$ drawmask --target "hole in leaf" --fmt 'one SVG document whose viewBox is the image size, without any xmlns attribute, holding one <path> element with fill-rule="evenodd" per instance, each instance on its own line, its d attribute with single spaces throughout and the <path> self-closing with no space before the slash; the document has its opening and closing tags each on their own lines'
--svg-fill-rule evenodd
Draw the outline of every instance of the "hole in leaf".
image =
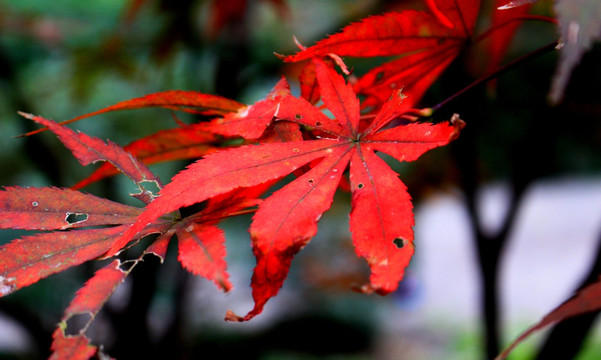
<svg viewBox="0 0 601 360">
<path fill-rule="evenodd" d="M 137 263 L 136 261 L 125 261 L 121 263 L 118 266 L 121 271 L 126 272 L 130 271 Z"/>
<path fill-rule="evenodd" d="M 321 127 L 322 125 L 323 124 L 319 121 L 316 121 L 315 124 L 316 127 Z"/>
<path fill-rule="evenodd" d="M 309 179 L 308 182 L 309 184 L 313 184 L 314 183 L 314 179 Z"/>
<path fill-rule="evenodd" d="M 357 185 L 357 189 L 361 189 L 365 186 L 361 183 L 360 183 Z"/>
<path fill-rule="evenodd" d="M 152 180 L 143 180 L 138 183 L 138 185 L 148 191 L 149 191 L 154 194 L 158 194 L 160 190 L 160 186 L 156 181 Z"/>
<path fill-rule="evenodd" d="M 398 237 L 394 239 L 393 242 L 397 248 L 402 249 L 404 247 L 405 247 L 406 240 L 401 237 Z"/>
<path fill-rule="evenodd" d="M 300 120 L 304 117 L 300 114 L 296 114 L 295 117 L 297 120 Z"/>
<path fill-rule="evenodd" d="M 34 207 L 36 207 L 40 204 L 36 201 L 34 201 L 30 204 Z"/>
<path fill-rule="evenodd" d="M 88 218 L 88 214 L 82 213 L 67 213 L 65 220 L 67 223 L 72 224 L 83 222 L 87 220 Z"/>
<path fill-rule="evenodd" d="M 66 322 L 67 326 L 64 332 L 66 336 L 74 336 L 82 334 L 89 322 L 91 321 L 92 317 L 89 313 L 82 313 L 80 314 L 75 314 L 70 317 Z"/>
</svg>

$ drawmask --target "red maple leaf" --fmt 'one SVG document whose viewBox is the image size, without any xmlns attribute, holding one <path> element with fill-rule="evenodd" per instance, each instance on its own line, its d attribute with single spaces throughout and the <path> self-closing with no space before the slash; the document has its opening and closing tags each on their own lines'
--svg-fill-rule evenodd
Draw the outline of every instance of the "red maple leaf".
<svg viewBox="0 0 601 360">
<path fill-rule="evenodd" d="M 8 228 L 32 230 L 50 230 L 52 231 L 22 237 L 0 247 L 0 296 L 4 296 L 48 276 L 102 256 L 111 245 L 129 226 L 141 212 L 139 208 L 121 204 L 69 189 L 52 188 L 26 188 L 10 187 L 0 192 L 0 228 Z M 168 230 L 172 224 L 171 219 L 159 219 L 136 235 L 135 239 L 154 233 L 161 233 Z M 109 225 L 112 227 L 89 228 L 99 225 Z"/>
<path fill-rule="evenodd" d="M 464 49 L 471 39 L 481 0 L 427 0 L 430 11 L 407 10 L 397 13 L 390 13 L 372 16 L 344 27 L 340 32 L 318 42 L 313 46 L 303 49 L 294 55 L 285 57 L 284 61 L 293 62 L 335 54 L 339 56 L 362 57 L 404 56 L 398 59 L 387 62 L 374 68 L 358 79 L 354 86 L 356 92 L 367 97 L 362 106 L 371 106 L 377 109 L 390 97 L 391 92 L 401 88 L 408 98 L 402 106 L 406 109 L 412 108 L 439 75 Z"/>
<path fill-rule="evenodd" d="M 270 93 L 263 99 L 251 105 L 243 105 L 224 98 L 195 92 L 169 91 L 121 102 L 98 111 L 77 117 L 62 124 L 97 115 L 109 111 L 157 106 L 177 108 L 169 104 L 174 104 L 200 107 L 206 109 L 202 113 L 206 115 L 209 108 L 218 116 L 209 121 L 190 125 L 182 124 L 178 128 L 163 130 L 145 137 L 138 139 L 122 148 L 146 165 L 166 161 L 171 161 L 181 159 L 197 159 L 204 155 L 216 151 L 223 136 L 230 137 L 242 137 L 246 139 L 256 139 L 263 136 L 271 136 L 278 135 L 268 131 L 280 99 L 291 94 L 289 86 L 285 79 L 281 79 Z M 109 160 L 88 177 L 72 187 L 79 189 L 103 178 L 117 174 L 119 170 Z M 54 126 L 59 131 L 70 132 L 70 130 Z M 37 122 L 36 117 L 26 115 Z M 300 133 L 291 136 L 300 138 Z M 176 109 L 187 111 L 186 107 Z M 280 128 L 280 135 L 285 130 Z"/>
<path fill-rule="evenodd" d="M 61 122 L 60 125 L 64 125 L 90 117 L 110 112 L 116 111 L 137 109 L 153 107 L 159 107 L 174 110 L 182 111 L 195 114 L 210 115 L 221 115 L 238 110 L 243 104 L 237 102 L 217 95 L 207 94 L 194 91 L 169 90 L 123 101 L 117 103 L 96 111 L 89 113 Z M 31 135 L 47 130 L 44 128 L 25 134 Z"/>
<path fill-rule="evenodd" d="M 142 209 L 118 203 L 74 190 L 50 187 L 44 188 L 31 188 L 9 187 L 0 191 L 0 228 L 50 231 L 20 238 L 0 247 L 0 296 L 4 296 L 48 276 L 90 260 L 102 258 L 111 246 L 131 225 L 141 213 Z M 180 220 L 178 211 L 156 219 L 133 237 L 136 241 L 150 234 L 161 234 L 138 259 L 126 261 L 134 263 L 126 270 L 122 270 L 118 260 L 96 273 L 77 294 L 53 335 L 52 359 L 88 359 L 99 351 L 84 334 L 98 312 L 117 287 L 144 255 L 151 253 L 164 259 L 168 243 L 174 235 L 178 238 L 179 260 L 188 271 L 214 281 L 219 288 L 228 291 L 231 287 L 226 270 L 224 238 L 223 232 L 215 225 L 224 218 L 235 215 L 261 202 L 257 198 L 271 184 L 264 184 L 218 196 L 208 201 L 202 211 Z M 25 114 L 29 118 L 46 126 L 53 131 L 83 164 L 99 161 L 109 161 L 118 169 L 127 175 L 137 184 L 147 181 L 159 181 L 144 165 L 118 145 L 75 131 L 46 119 Z M 78 314 L 87 314 L 91 317 L 76 335 L 70 335 L 72 328 L 67 331 L 67 320 Z M 151 203 L 153 196 L 144 197 L 134 196 Z"/>
<path fill-rule="evenodd" d="M 97 353 L 98 349 L 94 346 L 90 344 L 90 340 L 84 334 L 98 313 L 106 302 L 131 271 L 133 266 L 125 271 L 120 268 L 121 263 L 118 259 L 110 263 L 110 264 L 96 272 L 94 276 L 79 290 L 71 303 L 65 311 L 64 315 L 53 334 L 52 351 L 51 360 L 89 359 Z M 71 333 L 75 333 L 74 329 L 68 329 L 68 320 L 77 315 L 89 315 L 88 320 L 82 328 L 77 331 L 77 334 L 67 336 L 67 332 Z M 135 263 L 140 262 L 138 258 Z"/>
<path fill-rule="evenodd" d="M 168 161 L 172 161 L 184 159 L 197 159 L 204 155 L 216 150 L 222 138 L 212 133 L 205 132 L 200 129 L 201 124 L 192 124 L 170 129 L 163 130 L 136 140 L 127 145 L 123 146 L 123 149 L 141 161 L 144 165 L 148 165 Z M 105 178 L 118 174 L 120 171 L 114 166 L 110 162 L 106 162 L 96 169 L 91 175 L 74 185 L 72 189 L 80 189 L 90 184 Z"/>
<path fill-rule="evenodd" d="M 260 206 L 254 217 L 250 230 L 253 248 L 257 261 L 252 280 L 254 307 L 244 318 L 228 313 L 228 320 L 248 320 L 260 313 L 267 300 L 277 294 L 287 275 L 292 257 L 315 235 L 319 218 L 330 207 L 335 191 L 350 163 L 350 180 L 352 191 L 352 208 L 350 225 L 357 253 L 366 259 L 372 270 L 370 284 L 363 287 L 364 291 L 385 294 L 395 290 L 413 253 L 413 218 L 410 197 L 398 176 L 375 152 L 382 151 L 401 161 L 412 161 L 428 150 L 446 144 L 457 136 L 463 124 L 461 120 L 439 124 L 415 123 L 384 129 L 401 112 L 403 96 L 399 91 L 387 102 L 373 122 L 365 129 L 359 129 L 359 101 L 352 89 L 339 74 L 320 60 L 314 59 L 317 77 L 323 102 L 335 118 L 331 119 L 305 100 L 290 96 L 282 98 L 277 108 L 276 123 L 291 122 L 315 129 L 321 136 L 313 140 L 248 145 L 211 154 L 191 165 L 174 177 L 120 240 L 112 246 L 107 255 L 111 255 L 127 244 L 134 235 L 159 216 L 185 206 L 204 201 L 239 188 L 251 187 L 281 178 L 306 165 L 311 165 L 311 169 L 267 198 Z"/>
</svg>

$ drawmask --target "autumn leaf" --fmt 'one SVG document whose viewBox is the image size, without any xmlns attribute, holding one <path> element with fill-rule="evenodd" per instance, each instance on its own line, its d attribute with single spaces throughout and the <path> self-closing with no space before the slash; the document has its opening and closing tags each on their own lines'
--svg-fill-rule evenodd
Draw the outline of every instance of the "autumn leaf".
<svg viewBox="0 0 601 360">
<path fill-rule="evenodd" d="M 533 333 L 550 325 L 560 322 L 569 318 L 589 312 L 596 311 L 601 309 L 601 280 L 587 286 L 582 289 L 574 296 L 547 314 L 537 323 L 525 331 L 512 342 L 502 353 L 497 356 L 496 360 L 501 360 L 506 358 L 509 354 L 518 344 L 522 342 Z"/>
<path fill-rule="evenodd" d="M 21 288 L 32 284 L 45 277 L 65 270 L 71 267 L 101 256 L 115 239 L 126 230 L 128 226 L 119 226 L 117 227 L 76 231 L 42 233 L 17 239 L 0 248 L 0 295 L 5 296 Z"/>
<path fill-rule="evenodd" d="M 186 159 L 197 159 L 204 155 L 217 150 L 221 141 L 221 138 L 212 133 L 206 132 L 200 129 L 200 124 L 192 124 L 172 129 L 163 130 L 145 137 L 138 139 L 123 147 L 125 151 L 131 154 L 145 165 L 153 164 L 168 161 L 172 161 Z M 104 178 L 112 176 L 121 172 L 109 162 L 105 162 L 89 176 L 72 187 L 74 189 L 80 189 Z"/>
<path fill-rule="evenodd" d="M 362 106 L 371 106 L 377 109 L 384 103 L 396 89 L 402 89 L 408 98 L 403 105 L 406 109 L 413 107 L 432 83 L 470 41 L 480 5 L 480 0 L 462 0 L 456 1 L 432 0 L 427 2 L 431 12 L 411 10 L 372 16 L 347 26 L 338 33 L 320 41 L 314 45 L 284 59 L 289 62 L 295 62 L 317 57 L 322 57 L 333 53 L 340 56 L 361 57 L 404 56 L 399 59 L 387 62 L 370 70 L 367 74 L 359 78 L 355 86 L 355 93 L 368 96 Z"/>
<path fill-rule="evenodd" d="M 371 283 L 364 287 L 364 291 L 384 294 L 394 291 L 413 252 L 413 219 L 410 198 L 398 176 L 374 152 L 382 151 L 401 161 L 413 161 L 426 151 L 446 144 L 458 135 L 462 122 L 431 124 L 416 123 L 384 129 L 394 118 L 394 107 L 401 105 L 402 94 L 398 91 L 383 112 L 375 118 L 372 126 L 361 132 L 359 128 L 359 102 L 352 88 L 342 77 L 320 60 L 314 59 L 317 77 L 323 102 L 335 117 L 331 119 L 305 100 L 290 96 L 283 98 L 279 106 L 276 122 L 287 121 L 318 129 L 323 135 L 320 139 L 244 146 L 207 155 L 174 177 L 120 240 L 109 250 L 108 255 L 115 252 L 148 223 L 165 213 L 227 193 L 235 189 L 250 187 L 279 179 L 310 163 L 311 169 L 267 198 L 255 213 L 250 230 L 254 252 L 257 260 L 252 282 L 255 307 L 244 318 L 228 313 L 228 320 L 248 320 L 260 313 L 267 300 L 278 292 L 287 274 L 292 257 L 315 235 L 319 218 L 330 206 L 335 191 L 349 163 L 353 197 L 351 217 L 353 240 L 358 253 L 367 260 L 372 270 Z"/>
<path fill-rule="evenodd" d="M 272 136 L 278 134 L 268 134 L 269 127 L 277 110 L 277 106 L 280 98 L 291 94 L 288 83 L 283 78 L 275 86 L 268 96 L 252 105 L 240 105 L 238 111 L 226 114 L 222 117 L 217 117 L 208 122 L 186 125 L 173 129 L 163 130 L 135 141 L 123 147 L 125 151 L 138 159 L 145 165 L 166 161 L 170 161 L 182 159 L 197 159 L 204 155 L 217 150 L 221 139 L 218 135 L 233 137 L 242 137 L 248 139 L 256 139 L 263 136 Z M 79 189 L 104 178 L 117 174 L 121 171 L 109 162 L 104 164 L 88 177 L 73 186 L 73 189 Z"/>
<path fill-rule="evenodd" d="M 282 97 L 290 95 L 290 89 L 286 80 L 282 78 L 265 98 L 258 101 L 254 104 L 240 107 L 237 112 L 226 114 L 221 118 L 216 118 L 209 122 L 199 124 L 199 128 L 205 131 L 232 137 L 237 135 L 246 139 L 256 139 L 262 136 L 272 122 L 273 118 L 276 114 L 278 109 L 278 105 Z"/>
<path fill-rule="evenodd" d="M 85 334 L 102 308 L 119 286 L 148 252 L 144 252 L 139 258 L 122 262 L 118 260 L 114 260 L 103 268 L 97 271 L 77 292 L 64 314 L 53 335 L 53 342 L 51 348 L 53 352 L 50 359 L 65 360 L 75 359 L 88 360 L 97 353 L 102 353 L 96 357 L 103 358 L 109 358 L 92 344 Z M 75 316 L 87 316 L 87 320 L 76 329 L 67 322 Z"/>
<path fill-rule="evenodd" d="M 125 205 L 77 191 L 52 187 L 38 188 L 7 187 L 0 191 L 0 229 L 50 230 L 66 230 L 64 229 L 105 225 L 114 225 L 132 222 L 143 211 L 139 208 Z"/>
<path fill-rule="evenodd" d="M 94 346 L 90 344 L 90 340 L 85 335 L 86 331 L 106 302 L 126 277 L 131 269 L 124 271 L 120 268 L 121 264 L 120 260 L 115 260 L 95 273 L 77 293 L 75 297 L 65 311 L 65 313 L 53 335 L 53 341 L 51 349 L 54 351 L 49 359 L 63 360 L 78 359 L 85 360 L 89 359 L 99 350 Z M 89 317 L 85 324 L 77 332 L 73 329 L 68 329 L 68 320 L 77 315 L 88 315 Z M 75 335 L 66 335 L 67 332 Z"/>
<path fill-rule="evenodd" d="M 53 352 L 49 360 L 85 360 L 89 359 L 96 354 L 98 349 L 95 346 L 91 345 L 89 339 L 84 336 L 66 336 L 63 328 L 57 328 L 53 334 L 53 340 L 51 349 Z"/>
<path fill-rule="evenodd" d="M 232 288 L 226 269 L 227 265 L 225 259 L 226 252 L 225 245 L 225 236 L 222 230 L 216 226 L 219 221 L 249 207 L 259 204 L 258 196 L 267 190 L 267 186 L 259 186 L 249 190 L 245 189 L 226 194 L 209 200 L 204 208 L 199 212 L 183 219 L 176 224 L 155 241 L 163 250 L 154 248 L 149 250 L 163 258 L 168 241 L 176 234 L 178 245 L 178 258 L 183 267 L 193 274 L 201 276 L 213 281 L 219 288 L 227 292 Z"/>
<path fill-rule="evenodd" d="M 513 38 L 513 36 L 521 24 L 521 21 L 516 21 L 525 16 L 528 12 L 531 6 L 529 5 L 506 9 L 499 9 L 506 0 L 495 0 L 494 7 L 491 18 L 491 31 L 490 35 L 486 37 L 486 56 L 482 58 L 486 63 L 484 69 L 484 73 L 489 73 L 498 67 L 502 60 Z"/>
<path fill-rule="evenodd" d="M 46 188 L 31 188 L 9 187 L 0 192 L 0 228 L 6 229 L 47 230 L 51 231 L 22 237 L 0 247 L 0 295 L 4 296 L 41 279 L 87 261 L 101 257 L 141 213 L 142 209 L 114 202 L 74 190 L 50 187 Z M 133 238 L 136 240 L 152 233 L 163 233 L 173 224 L 170 218 L 156 220 Z M 97 227 L 108 225 L 112 227 Z"/>
<path fill-rule="evenodd" d="M 29 114 L 21 113 L 21 115 L 45 126 L 58 136 L 59 140 L 69 149 L 83 166 L 100 161 L 108 161 L 112 164 L 120 171 L 129 177 L 140 188 L 140 193 L 134 195 L 146 203 L 152 202 L 154 194 L 144 186 L 144 182 L 152 182 L 159 188 L 163 187 L 161 181 L 143 164 L 134 156 L 126 151 L 120 146 L 110 141 L 105 142 L 102 140 L 78 131 L 73 130 L 49 120 Z"/>
<path fill-rule="evenodd" d="M 96 111 L 79 116 L 59 123 L 60 125 L 64 125 L 90 117 L 113 111 L 128 110 L 153 107 L 158 107 L 197 114 L 212 115 L 222 115 L 226 113 L 237 111 L 243 104 L 237 102 L 217 95 L 205 94 L 194 91 L 171 90 L 150 94 L 145 96 L 119 102 L 115 104 Z M 47 129 L 39 129 L 25 135 L 32 135 Z"/>
</svg>

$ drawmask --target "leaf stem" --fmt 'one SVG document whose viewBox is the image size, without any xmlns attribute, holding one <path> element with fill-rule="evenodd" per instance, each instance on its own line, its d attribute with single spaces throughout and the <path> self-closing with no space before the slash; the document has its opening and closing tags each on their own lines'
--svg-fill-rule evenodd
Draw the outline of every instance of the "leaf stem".
<svg viewBox="0 0 601 360">
<path fill-rule="evenodd" d="M 493 72 L 478 79 L 441 102 L 431 108 L 433 113 L 465 93 L 478 86 L 500 76 L 521 64 L 556 49 L 558 47 L 559 41 L 554 41 L 537 49 L 502 66 Z"/>
</svg>

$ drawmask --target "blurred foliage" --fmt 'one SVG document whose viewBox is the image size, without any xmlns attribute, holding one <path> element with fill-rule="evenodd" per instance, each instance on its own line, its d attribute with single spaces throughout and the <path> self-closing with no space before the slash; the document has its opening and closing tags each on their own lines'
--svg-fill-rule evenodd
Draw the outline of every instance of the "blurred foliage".
<svg viewBox="0 0 601 360">
<path fill-rule="evenodd" d="M 0 184 L 27 186 L 71 186 L 93 170 L 81 166 L 50 132 L 26 138 L 11 138 L 36 128 L 31 122 L 16 115 L 18 110 L 41 115 L 58 121 L 68 119 L 126 99 L 169 89 L 195 90 L 226 96 L 248 104 L 264 96 L 283 74 L 293 77 L 300 71 L 297 65 L 283 64 L 273 53 L 289 54 L 296 51 L 293 36 L 306 46 L 365 16 L 422 4 L 415 1 L 301 1 L 243 1 L 246 10 L 217 25 L 214 2 L 206 0 L 87 0 L 0 0 L 0 161 Z M 459 141 L 449 147 L 426 154 L 416 166 L 396 165 L 417 203 L 435 189 L 457 186 L 459 179 L 472 176 L 479 185 L 490 180 L 511 178 L 525 184 L 544 176 L 572 173 L 591 174 L 601 171 L 601 106 L 598 99 L 601 74 L 601 48 L 597 45 L 583 57 L 569 84 L 565 100 L 555 108 L 548 105 L 546 97 L 558 57 L 551 53 L 517 68 L 496 80 L 494 85 L 483 86 L 447 105 L 435 118 L 441 121 L 457 111 L 468 124 Z M 375 336 L 376 312 L 367 310 L 379 299 L 348 295 L 348 284 L 366 275 L 366 268 L 357 263 L 351 248 L 346 249 L 337 243 L 349 242 L 346 222 L 347 207 L 335 208 L 324 219 L 319 236 L 328 237 L 328 242 L 316 239 L 296 261 L 300 270 L 291 272 L 291 280 L 304 279 L 291 285 L 306 303 L 301 312 L 291 308 L 281 321 L 252 334 L 228 333 L 223 336 L 209 324 L 183 337 L 190 355 L 203 354 L 208 347 L 234 356 L 244 354 L 246 358 L 333 358 L 342 352 L 345 358 L 367 358 Z M 51 277 L 2 300 L 0 310 L 22 323 L 30 331 L 41 327 L 43 333 L 31 335 L 38 348 L 22 358 L 34 358 L 49 350 L 50 333 L 74 292 L 97 266 L 89 265 Z M 123 144 L 175 124 L 170 111 L 151 109 L 112 113 L 73 124 L 76 129 Z M 433 106 L 473 81 L 466 58 L 458 60 L 423 98 L 422 106 Z M 516 58 L 556 38 L 555 28 L 547 24 L 527 23 L 519 32 L 507 58 Z M 117 177 L 92 186 L 86 191 L 129 203 L 127 180 Z M 171 278 L 149 287 L 157 292 L 152 299 L 175 307 L 174 293 L 178 291 Z M 253 263 L 245 234 L 228 241 L 230 253 L 248 261 L 248 275 Z M 302 351 L 284 335 L 300 340 L 311 334 L 318 349 L 305 349 L 315 355 L 292 355 Z M 175 163 L 152 166 L 165 183 L 184 163 Z M 319 338 L 333 339 L 332 334 L 347 336 L 340 348 L 325 349 Z M 373 66 L 380 59 L 348 61 L 357 73 Z M 16 231 L 0 232 L 0 244 L 23 234 Z M 159 270 L 175 277 L 185 275 L 165 265 Z M 540 2 L 536 11 L 549 13 L 548 2 Z M 187 114 L 176 115 L 187 122 L 196 120 Z M 466 174 L 461 164 L 467 161 L 472 174 Z M 222 314 L 201 314 L 221 320 Z M 282 348 L 266 348 L 273 343 L 280 343 Z M 331 277 L 320 277 L 315 274 L 336 274 Z M 458 353 L 466 351 L 462 342 Z M 341 288 L 332 291 L 333 282 Z"/>
</svg>

